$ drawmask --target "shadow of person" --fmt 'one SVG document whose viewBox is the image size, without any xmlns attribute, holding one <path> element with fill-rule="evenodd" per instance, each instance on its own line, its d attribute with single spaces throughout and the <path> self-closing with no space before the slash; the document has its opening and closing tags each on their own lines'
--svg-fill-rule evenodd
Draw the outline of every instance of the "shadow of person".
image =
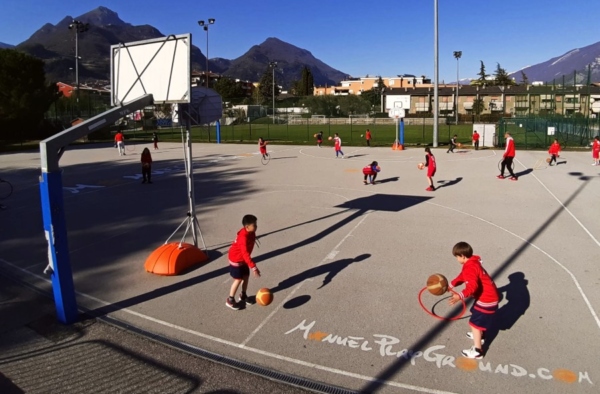
<svg viewBox="0 0 600 394">
<path fill-rule="evenodd" d="M 439 187 L 437 188 L 448 187 L 455 185 L 461 181 L 462 181 L 463 178 L 461 177 L 457 177 L 456 179 L 450 181 L 446 181 L 442 180 L 437 182 L 441 184 L 441 185 L 437 186 Z"/>
<path fill-rule="evenodd" d="M 507 302 L 499 308 L 494 319 L 494 325 L 486 334 L 486 346 L 488 348 L 498 334 L 500 330 L 510 330 L 521 316 L 525 314 L 530 305 L 530 295 L 527 286 L 529 281 L 525 279 L 524 273 L 520 272 L 515 272 L 508 276 L 509 282 L 508 284 L 498 289 L 501 296 L 504 292 L 504 298 Z"/>
<path fill-rule="evenodd" d="M 377 182 L 375 183 L 382 183 L 380 184 L 391 182 L 395 182 L 399 180 L 399 177 L 397 176 L 395 177 L 387 178 L 375 181 Z"/>
<path fill-rule="evenodd" d="M 320 265 L 297 274 L 282 281 L 275 287 L 270 289 L 272 293 L 274 293 L 287 289 L 302 282 L 307 279 L 316 277 L 321 275 L 327 273 L 319 289 L 330 283 L 340 272 L 351 264 L 365 260 L 371 256 L 371 254 L 361 254 L 355 258 L 343 259 L 326 264 Z"/>
<path fill-rule="evenodd" d="M 532 168 L 528 168 L 522 171 L 514 173 L 518 177 L 520 177 L 528 174 L 532 172 L 533 170 Z"/>
</svg>

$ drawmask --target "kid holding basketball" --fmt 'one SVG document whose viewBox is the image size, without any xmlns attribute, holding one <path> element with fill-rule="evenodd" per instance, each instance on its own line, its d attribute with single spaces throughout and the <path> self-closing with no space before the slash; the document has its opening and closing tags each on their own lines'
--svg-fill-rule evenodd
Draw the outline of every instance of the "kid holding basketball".
<svg viewBox="0 0 600 394">
<path fill-rule="evenodd" d="M 323 139 L 323 131 L 319 131 L 316 136 L 317 140 L 317 145 L 320 149 Z"/>
<path fill-rule="evenodd" d="M 598 136 L 596 136 L 592 144 L 592 154 L 594 161 L 593 166 L 596 166 L 600 165 L 600 140 Z"/>
<path fill-rule="evenodd" d="M 340 153 L 343 160 L 344 158 L 344 154 L 341 148 L 342 141 L 338 133 L 335 133 L 334 138 L 334 146 L 336 154 L 336 159 Z"/>
<path fill-rule="evenodd" d="M 370 165 L 368 165 L 363 168 L 364 180 L 364 184 L 366 185 L 369 183 L 373 185 L 375 184 L 375 180 L 379 171 L 381 170 L 379 166 L 377 161 L 373 161 Z M 368 177 L 369 181 L 366 181 Z"/>
<path fill-rule="evenodd" d="M 516 155 L 515 150 L 515 144 L 513 139 L 510 133 L 505 133 L 506 145 L 505 151 L 503 155 L 503 159 L 501 163 L 501 174 L 496 177 L 499 179 L 505 179 L 504 173 L 506 168 L 511 175 L 510 180 L 515 181 L 519 180 L 514 173 L 512 168 L 515 155 Z"/>
<path fill-rule="evenodd" d="M 259 147 L 259 150 L 263 158 L 264 159 L 268 157 L 267 148 L 268 141 L 266 141 L 261 137 L 259 137 L 258 143 Z"/>
<path fill-rule="evenodd" d="M 457 144 L 457 135 L 454 135 L 450 141 L 449 148 L 446 153 L 454 153 L 454 149 L 456 148 Z"/>
<path fill-rule="evenodd" d="M 469 297 L 473 297 L 475 302 L 471 309 L 472 314 L 469 323 L 472 330 L 465 335 L 474 341 L 474 346 L 461 352 L 467 358 L 479 359 L 483 358 L 482 346 L 484 343 L 484 332 L 492 327 L 494 315 L 498 308 L 499 297 L 497 287 L 486 271 L 482 266 L 480 257 L 473 254 L 473 249 L 467 242 L 460 242 L 453 246 L 452 253 L 462 266 L 461 273 L 452 281 L 449 287 L 451 289 L 464 283 L 465 287 L 461 292 L 457 292 L 449 299 L 449 304 L 453 305 Z"/>
<path fill-rule="evenodd" d="M 436 166 L 436 160 L 429 147 L 426 147 L 425 150 L 426 153 L 425 158 L 425 166 L 427 169 L 427 176 L 429 187 L 425 191 L 435 191 L 435 188 L 433 184 L 433 179 L 432 179 L 436 172 L 437 167 Z"/>
<path fill-rule="evenodd" d="M 243 228 L 238 231 L 236 238 L 230 248 L 228 253 L 230 273 L 233 279 L 233 282 L 230 289 L 229 296 L 226 301 L 226 306 L 235 310 L 239 310 L 241 306 L 235 299 L 235 295 L 241 283 L 242 289 L 240 296 L 240 303 L 244 303 L 251 306 L 254 302 L 249 299 L 246 292 L 247 292 L 250 270 L 252 270 L 255 276 L 260 277 L 260 272 L 251 258 L 251 254 L 256 240 L 257 218 L 253 215 L 245 215 L 242 220 Z"/>
<path fill-rule="evenodd" d="M 561 148 L 557 138 L 555 139 L 553 143 L 550 147 L 548 152 L 551 156 L 549 163 L 551 167 L 553 162 L 557 164 L 558 165 L 557 161 L 557 157 L 559 157 Z"/>
</svg>

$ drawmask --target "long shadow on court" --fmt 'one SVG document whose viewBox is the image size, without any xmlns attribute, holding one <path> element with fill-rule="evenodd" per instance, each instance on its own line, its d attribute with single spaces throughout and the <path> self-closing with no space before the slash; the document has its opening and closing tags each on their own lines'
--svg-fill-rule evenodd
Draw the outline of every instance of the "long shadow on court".
<svg viewBox="0 0 600 394">
<path fill-rule="evenodd" d="M 457 177 L 456 179 L 448 181 L 442 180 L 437 182 L 441 184 L 441 185 L 438 186 L 438 188 L 447 187 L 453 186 L 459 183 L 464 178 L 460 177 Z"/>
<path fill-rule="evenodd" d="M 491 278 L 497 278 L 514 263 L 519 256 L 524 253 L 535 240 L 540 237 L 548 226 L 558 218 L 565 208 L 559 207 L 555 211 L 547 220 L 502 263 L 498 269 L 491 273 Z M 360 390 L 360 393 L 369 394 L 374 393 L 381 389 L 385 384 L 385 382 L 391 379 L 408 365 L 410 365 L 410 358 L 399 357 L 398 359 L 382 371 Z M 415 351 L 427 348 L 431 340 L 439 335 L 448 327 L 448 323 L 444 321 L 440 321 L 422 336 L 421 339 L 414 343 L 409 348 Z M 590 180 L 585 180 L 563 205 L 567 208 L 583 190 Z M 463 307 L 459 306 L 454 308 L 450 315 L 458 314 Z"/>
<path fill-rule="evenodd" d="M 508 302 L 500 307 L 496 313 L 494 319 L 494 326 L 486 332 L 486 340 L 485 347 L 489 348 L 500 331 L 510 330 L 522 315 L 523 316 L 530 305 L 530 295 L 527 287 L 528 283 L 523 272 L 516 272 L 508 275 L 509 283 L 497 289 L 502 296 Z"/>
<path fill-rule="evenodd" d="M 270 290 L 274 293 L 282 291 L 302 282 L 307 279 L 320 276 L 326 273 L 326 275 L 319 289 L 327 285 L 343 270 L 352 264 L 363 261 L 371 257 L 371 254 L 362 254 L 353 259 L 351 258 L 338 260 L 330 263 L 317 266 L 304 271 L 282 281 L 275 287 Z"/>
</svg>

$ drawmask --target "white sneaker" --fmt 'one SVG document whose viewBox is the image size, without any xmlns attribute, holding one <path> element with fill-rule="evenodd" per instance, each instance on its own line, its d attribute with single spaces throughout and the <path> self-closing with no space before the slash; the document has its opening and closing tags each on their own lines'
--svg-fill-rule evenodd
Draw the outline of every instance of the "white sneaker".
<svg viewBox="0 0 600 394">
<path fill-rule="evenodd" d="M 473 340 L 473 336 L 472 331 L 470 331 L 466 333 L 466 337 L 472 340 Z M 481 340 L 481 341 L 482 346 L 485 342 L 485 340 L 483 337 Z"/>
<path fill-rule="evenodd" d="M 467 358 L 474 359 L 481 359 L 483 358 L 483 354 L 478 348 L 477 350 L 474 346 L 469 349 L 466 349 L 462 351 L 462 355 Z"/>
</svg>

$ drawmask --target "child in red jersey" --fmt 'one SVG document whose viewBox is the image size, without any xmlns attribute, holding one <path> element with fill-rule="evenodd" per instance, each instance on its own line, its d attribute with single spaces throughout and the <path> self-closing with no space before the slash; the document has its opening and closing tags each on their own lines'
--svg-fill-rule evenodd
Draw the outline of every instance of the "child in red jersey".
<svg viewBox="0 0 600 394">
<path fill-rule="evenodd" d="M 481 260 L 479 256 L 473 255 L 473 249 L 467 242 L 459 242 L 453 248 L 452 253 L 456 258 L 459 263 L 463 265 L 461 272 L 451 283 L 449 287 L 451 289 L 458 285 L 465 284 L 465 289 L 453 295 L 449 300 L 449 304 L 452 305 L 471 296 L 476 300 L 471 310 L 472 314 L 468 324 L 471 326 L 471 331 L 467 333 L 467 337 L 473 340 L 474 346 L 469 349 L 463 350 L 462 353 L 465 357 L 470 358 L 481 359 L 483 356 L 482 346 L 484 342 L 483 336 L 485 331 L 491 328 L 493 321 L 494 315 L 498 308 L 499 297 L 496 285 L 481 264 Z"/>
<path fill-rule="evenodd" d="M 256 240 L 257 218 L 253 215 L 245 215 L 242 220 L 243 228 L 237 232 L 236 239 L 231 246 L 228 253 L 229 261 L 230 274 L 233 278 L 233 282 L 230 289 L 229 296 L 226 301 L 226 306 L 235 310 L 240 310 L 240 304 L 235 301 L 235 295 L 241 283 L 242 289 L 240 297 L 240 303 L 244 303 L 247 305 L 251 305 L 255 302 L 247 297 L 247 290 L 250 271 L 251 269 L 256 277 L 261 277 L 260 272 L 251 258 L 251 254 Z"/>
<path fill-rule="evenodd" d="M 375 180 L 379 171 L 381 170 L 379 166 L 377 161 L 373 161 L 370 165 L 368 165 L 363 168 L 364 180 L 364 184 L 366 185 L 369 183 L 373 185 L 375 184 Z M 367 181 L 367 177 L 368 179 L 370 181 Z"/>
<path fill-rule="evenodd" d="M 141 155 L 142 171 L 143 180 L 142 183 L 146 183 L 152 184 L 151 177 L 151 171 L 152 159 L 150 151 L 148 148 L 144 148 Z"/>
<path fill-rule="evenodd" d="M 557 139 L 555 139 L 553 143 L 550 147 L 548 151 L 548 152 L 551 156 L 551 158 L 549 164 L 551 167 L 553 162 L 557 164 L 557 157 L 560 157 L 560 152 L 561 148 L 559 143 Z"/>
<path fill-rule="evenodd" d="M 506 168 L 511 175 L 510 180 L 517 181 L 518 179 L 514 173 L 512 168 L 515 155 L 516 156 L 514 139 L 512 137 L 510 133 L 505 133 L 506 145 L 505 151 L 503 155 L 503 159 L 501 163 L 501 174 L 496 177 L 499 179 L 505 179 L 504 172 Z"/>
<path fill-rule="evenodd" d="M 365 133 L 365 137 L 367 144 L 367 146 L 371 146 L 370 142 L 372 138 L 372 135 L 370 129 L 367 129 Z"/>
<path fill-rule="evenodd" d="M 268 157 L 267 148 L 268 141 L 266 141 L 261 137 L 260 136 L 258 142 L 260 154 L 262 155 L 263 159 L 267 158 Z"/>
<path fill-rule="evenodd" d="M 333 140 L 334 140 L 334 147 L 336 155 L 336 159 L 340 153 L 343 160 L 344 158 L 344 154 L 341 148 L 342 142 L 341 138 L 340 138 L 338 133 L 335 133 Z"/>
<path fill-rule="evenodd" d="M 435 188 L 433 184 L 433 179 L 432 179 L 435 174 L 437 169 L 435 157 L 431 152 L 430 148 L 426 146 L 425 151 L 426 152 L 425 159 L 425 166 L 427 169 L 427 176 L 429 187 L 425 191 L 435 191 Z"/>
<path fill-rule="evenodd" d="M 596 136 L 592 144 L 592 154 L 594 161 L 593 166 L 595 166 L 600 165 L 600 140 L 598 136 Z"/>
</svg>

